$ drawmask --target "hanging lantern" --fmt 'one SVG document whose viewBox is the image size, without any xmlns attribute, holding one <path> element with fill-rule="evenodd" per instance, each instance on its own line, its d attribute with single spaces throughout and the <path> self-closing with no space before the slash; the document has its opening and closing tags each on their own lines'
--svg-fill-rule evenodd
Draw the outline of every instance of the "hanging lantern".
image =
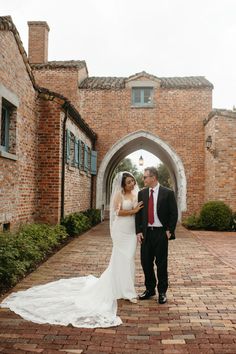
<svg viewBox="0 0 236 354">
<path fill-rule="evenodd" d="M 144 160 L 142 156 L 143 155 L 140 155 L 139 162 L 139 166 L 143 166 L 144 162 Z"/>
</svg>

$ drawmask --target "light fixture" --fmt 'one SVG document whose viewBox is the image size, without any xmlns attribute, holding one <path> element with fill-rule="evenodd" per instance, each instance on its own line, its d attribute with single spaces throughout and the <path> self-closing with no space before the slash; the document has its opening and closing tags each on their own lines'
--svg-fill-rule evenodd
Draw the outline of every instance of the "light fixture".
<svg viewBox="0 0 236 354">
<path fill-rule="evenodd" d="M 212 154 L 215 159 L 217 155 L 217 153 L 216 149 L 212 148 L 212 138 L 209 134 L 205 142 L 206 144 L 206 149 Z"/>
<path fill-rule="evenodd" d="M 143 166 L 144 162 L 144 160 L 142 156 L 143 155 L 140 155 L 139 160 L 139 166 Z"/>
</svg>

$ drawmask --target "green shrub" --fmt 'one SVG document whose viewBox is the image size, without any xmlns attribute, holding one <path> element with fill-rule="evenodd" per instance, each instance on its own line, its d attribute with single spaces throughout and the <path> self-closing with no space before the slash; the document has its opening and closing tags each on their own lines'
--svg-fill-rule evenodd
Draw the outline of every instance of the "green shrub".
<svg viewBox="0 0 236 354">
<path fill-rule="evenodd" d="M 231 224 L 231 229 L 232 231 L 236 231 L 236 212 L 234 212 L 232 213 Z"/>
<path fill-rule="evenodd" d="M 184 218 L 183 224 L 186 228 L 194 230 L 199 229 L 203 228 L 202 227 L 201 223 L 199 219 L 199 218 L 200 217 L 195 214 L 194 214 L 190 216 L 185 219 Z"/>
<path fill-rule="evenodd" d="M 16 233 L 0 233 L 0 292 L 16 284 L 16 282 L 31 270 L 49 254 L 57 246 L 65 240 L 68 236 L 64 227 L 60 225 L 50 226 L 42 224 L 30 224 L 22 226 Z"/>
<path fill-rule="evenodd" d="M 1 233 L 0 236 L 0 291 L 9 287 L 15 284 L 20 277 L 22 277 L 26 270 L 25 263 L 19 260 L 19 252 L 14 243 L 14 239 L 10 233 Z"/>
<path fill-rule="evenodd" d="M 83 214 L 88 217 L 92 226 L 94 226 L 101 222 L 101 210 L 99 209 L 89 209 L 85 211 L 84 210 Z"/>
<path fill-rule="evenodd" d="M 200 222 L 203 228 L 207 230 L 219 230 L 217 231 L 230 230 L 231 228 L 232 216 L 232 212 L 230 208 L 224 202 L 220 201 L 210 201 L 206 203 L 205 203 L 202 208 L 200 212 Z"/>
<path fill-rule="evenodd" d="M 42 260 L 50 251 L 68 237 L 64 227 L 59 225 L 53 226 L 42 224 L 30 224 L 22 227 L 17 234 L 16 245 L 19 252 L 19 258 L 29 262 L 28 266 L 30 267 L 33 264 Z"/>
<path fill-rule="evenodd" d="M 64 219 L 62 219 L 61 223 L 64 227 L 65 226 L 67 233 L 71 236 L 79 235 L 90 228 L 91 228 L 91 223 L 88 217 L 81 212 L 78 212 L 67 215 Z"/>
</svg>

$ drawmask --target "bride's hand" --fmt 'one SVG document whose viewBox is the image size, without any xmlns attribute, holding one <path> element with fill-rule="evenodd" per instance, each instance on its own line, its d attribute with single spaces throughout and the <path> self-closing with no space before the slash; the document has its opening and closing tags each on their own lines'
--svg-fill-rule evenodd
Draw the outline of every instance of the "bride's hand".
<svg viewBox="0 0 236 354">
<path fill-rule="evenodd" d="M 144 204 L 143 206 L 143 201 L 138 202 L 137 204 L 133 209 L 136 214 L 138 212 L 143 208 Z"/>
</svg>

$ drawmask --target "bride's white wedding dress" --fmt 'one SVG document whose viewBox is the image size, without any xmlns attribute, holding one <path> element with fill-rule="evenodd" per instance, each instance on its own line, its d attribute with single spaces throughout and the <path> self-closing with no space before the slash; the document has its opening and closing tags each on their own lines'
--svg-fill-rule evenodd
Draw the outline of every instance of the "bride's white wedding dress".
<svg viewBox="0 0 236 354">
<path fill-rule="evenodd" d="M 108 327 L 120 325 L 122 321 L 117 315 L 117 298 L 131 299 L 137 297 L 134 286 L 135 266 L 134 262 L 136 247 L 135 220 L 134 216 L 116 216 L 115 220 L 112 225 L 111 233 L 113 245 L 112 253 L 108 267 L 99 278 L 92 276 L 78 277 L 66 279 L 62 279 L 42 285 L 32 287 L 25 291 L 21 291 L 13 293 L 3 300 L 0 306 L 10 309 L 25 319 L 37 323 L 45 323 L 61 325 L 67 325 L 71 324 L 75 327 L 93 328 L 100 327 Z M 135 203 L 130 200 L 122 199 L 122 209 L 132 209 Z"/>
</svg>

